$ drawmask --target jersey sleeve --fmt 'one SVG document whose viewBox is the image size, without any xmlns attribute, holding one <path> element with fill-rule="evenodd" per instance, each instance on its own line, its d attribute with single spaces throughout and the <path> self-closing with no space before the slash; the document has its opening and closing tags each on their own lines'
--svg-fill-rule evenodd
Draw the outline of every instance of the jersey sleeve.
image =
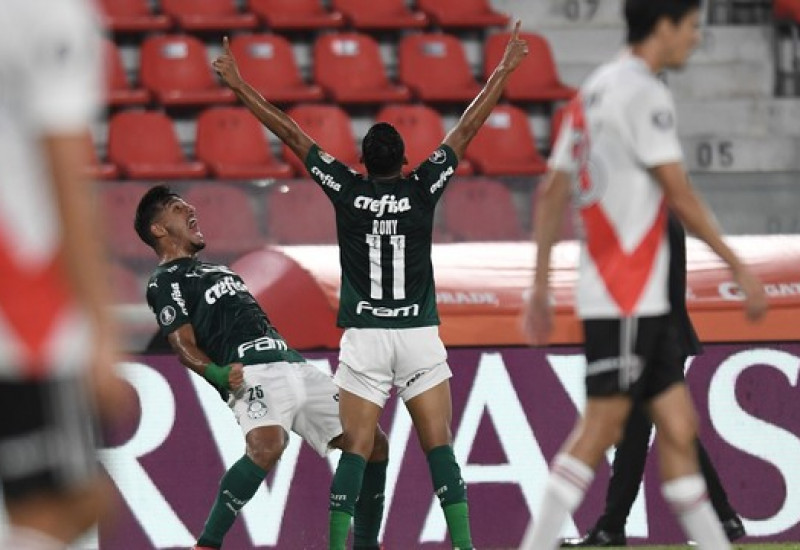
<svg viewBox="0 0 800 550">
<path fill-rule="evenodd" d="M 628 116 L 628 123 L 631 130 L 631 145 L 639 161 L 646 167 L 650 167 L 682 161 L 683 156 L 677 132 L 677 121 L 675 105 L 667 89 L 660 85 L 654 84 L 645 88 L 636 95 L 626 111 Z"/>
<path fill-rule="evenodd" d="M 101 45 L 97 16 L 90 8 L 87 2 L 80 0 L 49 2 L 46 12 L 39 14 L 32 26 L 27 48 L 23 50 L 27 58 L 24 66 L 28 83 L 25 108 L 33 125 L 45 134 L 79 131 L 85 129 L 99 112 L 103 87 Z"/>
<path fill-rule="evenodd" d="M 166 336 L 175 330 L 190 322 L 188 310 L 185 298 L 186 294 L 180 279 L 165 273 L 152 276 L 148 283 L 147 294 L 147 301 L 151 310 L 155 315 L 162 334 Z"/>
<path fill-rule="evenodd" d="M 441 197 L 452 177 L 458 164 L 458 158 L 454 151 L 446 144 L 441 144 L 439 148 L 432 153 L 430 157 L 421 163 L 412 173 L 410 177 L 413 182 L 421 188 L 423 196 L 427 197 L 432 204 L 436 204 Z"/>
<path fill-rule="evenodd" d="M 305 166 L 311 177 L 322 189 L 331 201 L 335 203 L 346 193 L 347 189 L 355 183 L 356 174 L 346 165 L 342 163 L 324 151 L 315 144 L 311 148 L 305 161 Z"/>
</svg>

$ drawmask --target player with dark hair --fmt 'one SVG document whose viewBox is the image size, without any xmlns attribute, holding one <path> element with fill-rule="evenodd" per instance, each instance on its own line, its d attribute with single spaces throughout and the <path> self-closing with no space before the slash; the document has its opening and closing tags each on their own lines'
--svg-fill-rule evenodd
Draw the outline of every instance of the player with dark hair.
<svg viewBox="0 0 800 550">
<path fill-rule="evenodd" d="M 626 423 L 622 439 L 616 447 L 612 467 L 612 475 L 608 486 L 604 511 L 602 515 L 584 537 L 577 539 L 568 539 L 561 543 L 561 547 L 605 547 L 626 545 L 625 525 L 632 506 L 637 496 L 644 471 L 652 428 L 652 423 L 643 403 L 636 401 Z M 670 259 L 668 282 L 671 319 L 676 327 L 680 352 L 679 359 L 681 365 L 685 364 L 686 358 L 702 353 L 702 347 L 692 325 L 686 306 L 686 267 L 685 232 L 679 220 L 672 213 L 668 219 L 668 232 Z M 744 537 L 745 531 L 742 522 L 730 503 L 716 471 L 702 443 L 698 438 L 697 449 L 699 466 L 707 487 L 710 501 L 728 539 L 732 541 Z"/>
<path fill-rule="evenodd" d="M 696 416 L 685 384 L 674 322 L 670 318 L 668 287 L 669 246 L 666 231 L 667 212 L 670 208 L 687 228 L 712 248 L 729 266 L 745 297 L 744 306 L 750 320 L 762 317 L 767 305 L 762 285 L 722 239 L 710 213 L 694 191 L 684 169 L 680 144 L 677 136 L 675 106 L 669 91 L 656 75 L 664 69 L 683 67 L 699 41 L 700 0 L 625 0 L 630 50 L 598 69 L 587 80 L 570 106 L 549 163 L 550 169 L 536 215 L 537 264 L 525 322 L 533 344 L 546 344 L 553 324 L 549 287 L 550 253 L 561 223 L 562 213 L 574 191 L 585 235 L 581 245 L 580 277 L 576 294 L 577 315 L 582 319 L 585 338 L 587 404 L 583 416 L 553 462 L 542 505 L 524 539 L 523 550 L 554 550 L 563 521 L 581 502 L 606 449 L 619 440 L 633 401 L 644 401 L 656 426 L 663 493 L 688 536 L 702 548 L 714 550 L 731 548 L 707 498 L 705 481 L 698 472 L 696 449 Z"/>
<path fill-rule="evenodd" d="M 371 128 L 362 142 L 362 152 L 368 175 L 358 174 L 321 149 L 291 118 L 271 104 L 242 79 L 225 39 L 223 55 L 214 62 L 214 68 L 254 115 L 304 161 L 310 174 L 333 203 L 336 214 L 342 273 L 338 325 L 345 328 L 335 380 L 340 389 L 340 415 L 344 432 L 344 449 L 331 486 L 329 549 L 343 550 L 362 483 L 366 459 L 372 451 L 372 434 L 393 386 L 407 407 L 428 460 L 434 491 L 442 506 L 453 547 L 472 548 L 465 485 L 451 445 L 451 401 L 446 351 L 439 337 L 431 251 L 434 209 L 466 148 L 500 98 L 505 82 L 527 53 L 527 44 L 519 38 L 519 21 L 504 56 L 478 96 L 432 156 L 406 176 L 401 173 L 405 158 L 402 138 L 390 124 L 380 123 Z M 356 529 L 356 544 L 362 546 Z"/>
<path fill-rule="evenodd" d="M 118 355 L 115 324 L 110 311 L 111 297 L 107 274 L 108 269 L 98 212 L 93 203 L 93 188 L 86 174 L 92 145 L 90 127 L 100 113 L 102 97 L 100 28 L 90 3 L 83 0 L 2 0 L 0 8 L 0 270 L 0 487 L 10 526 L 0 538 L 0 548 L 11 550 L 63 550 L 92 527 L 108 507 L 108 484 L 98 465 L 95 438 L 97 412 L 112 414 L 130 405 L 126 387 L 113 371 Z"/>
<path fill-rule="evenodd" d="M 226 266 L 201 261 L 196 255 L 206 246 L 194 208 L 165 186 L 154 186 L 141 198 L 133 225 L 141 239 L 154 249 L 160 260 L 148 283 L 147 300 L 171 346 L 184 365 L 210 382 L 229 403 L 246 437 L 246 454 L 223 475 L 216 499 L 197 544 L 196 549 L 220 548 L 240 509 L 251 499 L 269 471 L 280 458 L 288 442 L 288 431 L 294 431 L 323 457 L 330 448 L 343 448 L 342 428 L 338 416 L 338 389 L 330 377 L 306 361 L 284 341 L 238 275 Z M 372 472 L 360 493 L 361 507 L 355 517 L 356 528 L 376 545 L 383 509 L 383 494 L 388 448 L 386 436 L 375 426 L 368 471 Z"/>
</svg>

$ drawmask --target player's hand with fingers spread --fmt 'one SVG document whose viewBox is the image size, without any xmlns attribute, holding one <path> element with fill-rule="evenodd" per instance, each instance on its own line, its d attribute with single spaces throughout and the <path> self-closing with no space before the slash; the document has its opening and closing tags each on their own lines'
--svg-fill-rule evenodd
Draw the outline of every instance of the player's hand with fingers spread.
<svg viewBox="0 0 800 550">
<path fill-rule="evenodd" d="M 514 29 L 507 45 L 501 64 L 510 71 L 515 70 L 519 65 L 525 56 L 527 56 L 529 50 L 527 42 L 519 37 L 521 21 L 517 20 L 515 23 Z"/>
<path fill-rule="evenodd" d="M 527 301 L 524 313 L 523 324 L 523 329 L 529 340 L 534 345 L 547 345 L 553 325 L 553 314 L 548 291 L 534 287 Z"/>
<path fill-rule="evenodd" d="M 243 80 L 240 74 L 234 57 L 230 49 L 229 40 L 226 35 L 223 39 L 223 53 L 217 59 L 213 61 L 212 66 L 220 77 L 224 84 L 231 88 L 236 88 Z"/>
<path fill-rule="evenodd" d="M 734 271 L 734 276 L 740 288 L 745 296 L 745 302 L 744 304 L 746 316 L 752 321 L 756 321 L 762 318 L 766 312 L 768 306 L 766 297 L 762 283 L 750 270 L 743 266 Z"/>
<path fill-rule="evenodd" d="M 243 367 L 243 363 L 231 363 L 231 368 L 228 374 L 228 378 L 229 386 L 230 390 L 235 392 L 239 390 L 244 384 Z"/>
</svg>

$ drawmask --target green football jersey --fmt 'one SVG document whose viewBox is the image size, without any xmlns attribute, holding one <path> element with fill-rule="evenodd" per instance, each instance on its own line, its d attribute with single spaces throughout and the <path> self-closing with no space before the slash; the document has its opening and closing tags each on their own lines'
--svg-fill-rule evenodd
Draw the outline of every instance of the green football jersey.
<svg viewBox="0 0 800 550">
<path fill-rule="evenodd" d="M 452 149 L 444 144 L 407 177 L 377 182 L 352 170 L 316 146 L 312 147 L 305 162 L 307 170 L 334 204 L 342 273 L 338 322 L 339 327 L 374 328 L 411 328 L 439 325 L 431 252 L 435 207 L 455 170 L 458 160 Z"/>
<path fill-rule="evenodd" d="M 188 322 L 192 325 L 198 347 L 215 363 L 221 365 L 237 362 L 255 364 L 285 361 L 290 362 L 302 362 L 302 356 L 288 346 L 249 291 L 241 278 L 226 266 L 203 262 L 195 257 L 178 259 L 159 266 L 152 274 L 147 286 L 147 303 L 156 316 L 163 335 L 167 335 Z"/>
</svg>

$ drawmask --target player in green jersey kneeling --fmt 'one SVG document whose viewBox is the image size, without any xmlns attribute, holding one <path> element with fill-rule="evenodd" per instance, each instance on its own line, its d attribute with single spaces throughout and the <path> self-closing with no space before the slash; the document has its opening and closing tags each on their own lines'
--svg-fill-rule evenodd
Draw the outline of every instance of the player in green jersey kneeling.
<svg viewBox="0 0 800 550">
<path fill-rule="evenodd" d="M 245 435 L 247 453 L 223 475 L 215 502 L 195 549 L 220 548 L 239 511 L 253 496 L 268 472 L 280 458 L 288 442 L 288 431 L 294 431 L 323 457 L 330 448 L 346 449 L 338 408 L 339 390 L 328 375 L 309 363 L 285 342 L 239 276 L 226 266 L 201 261 L 196 255 L 206 246 L 194 208 L 164 186 L 155 186 L 145 194 L 138 205 L 134 226 L 141 239 L 153 248 L 160 260 L 148 283 L 147 300 L 171 346 L 183 364 L 210 382 L 228 401 Z M 368 457 L 367 476 L 359 495 L 361 504 L 355 516 L 355 527 L 368 543 L 376 547 L 383 511 L 383 497 L 388 457 L 388 442 L 380 427 L 374 426 Z"/>
<path fill-rule="evenodd" d="M 331 486 L 329 549 L 344 550 L 352 516 L 358 516 L 359 495 L 371 469 L 367 461 L 373 452 L 374 432 L 393 385 L 407 406 L 428 461 L 434 490 L 443 508 L 453 548 L 472 549 L 465 485 L 451 445 L 451 399 L 446 351 L 438 333 L 438 320 L 431 253 L 434 210 L 467 147 L 497 103 L 508 78 L 527 53 L 527 44 L 520 38 L 518 21 L 504 56 L 478 96 L 432 156 L 405 177 L 402 172 L 405 160 L 403 139 L 391 124 L 375 124 L 363 139 L 362 152 L 368 175 L 360 175 L 324 151 L 286 114 L 267 101 L 241 77 L 225 38 L 223 55 L 213 63 L 215 70 L 253 114 L 303 161 L 310 174 L 335 207 L 342 273 L 338 325 L 345 328 L 335 380 L 340 389 L 340 414 L 343 430 L 343 453 Z M 363 541 L 356 524 L 356 548 L 371 548 Z"/>
</svg>

